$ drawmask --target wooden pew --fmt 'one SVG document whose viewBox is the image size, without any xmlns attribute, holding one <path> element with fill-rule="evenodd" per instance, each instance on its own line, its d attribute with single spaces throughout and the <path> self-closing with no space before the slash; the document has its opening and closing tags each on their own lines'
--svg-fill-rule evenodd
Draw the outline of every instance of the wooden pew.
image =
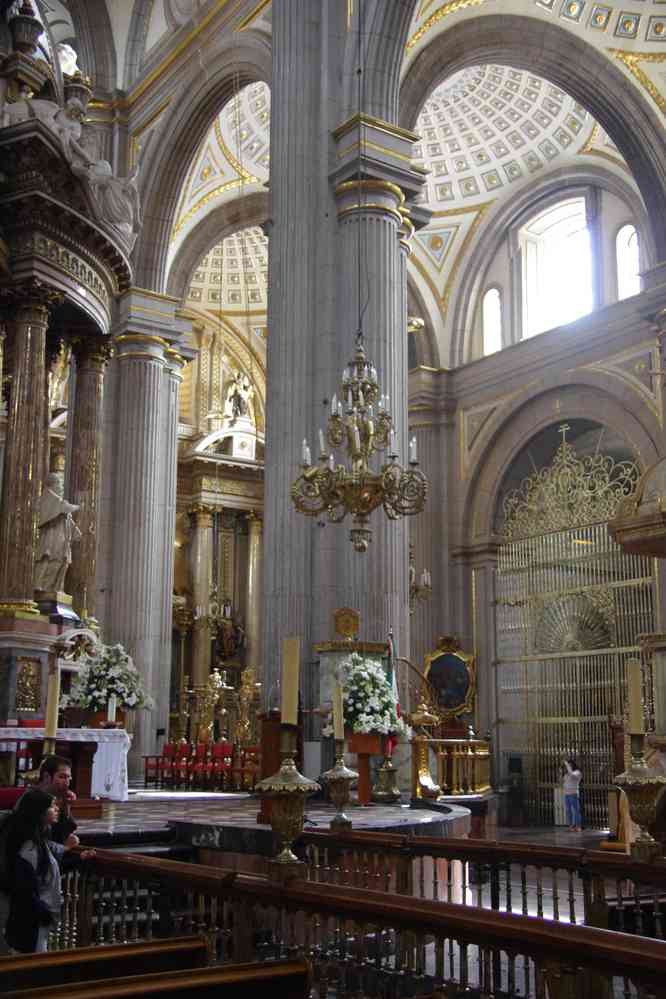
<svg viewBox="0 0 666 999">
<path fill-rule="evenodd" d="M 0 958 L 0 995 L 6 995 L 6 990 L 15 990 L 10 994 L 25 995 L 27 990 L 134 975 L 146 972 L 165 974 L 186 969 L 201 968 L 207 966 L 208 952 L 207 940 L 202 936 L 184 936 L 169 939 L 84 948 Z"/>
<path fill-rule="evenodd" d="M 1 991 L 2 999 L 119 999 L 125 997 L 157 996 L 163 999 L 246 999 L 253 990 L 270 989 L 271 999 L 307 999 L 310 987 L 310 965 L 304 960 L 242 964 L 170 972 L 167 978 L 163 973 L 119 977 L 111 974 L 105 979 L 76 984 L 12 991 Z"/>
</svg>

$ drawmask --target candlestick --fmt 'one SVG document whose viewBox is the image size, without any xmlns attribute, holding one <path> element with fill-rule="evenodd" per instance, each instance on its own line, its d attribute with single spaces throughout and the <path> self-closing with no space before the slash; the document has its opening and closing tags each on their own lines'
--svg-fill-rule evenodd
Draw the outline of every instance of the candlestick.
<svg viewBox="0 0 666 999">
<path fill-rule="evenodd" d="M 47 695 L 44 730 L 44 753 L 53 753 L 55 749 L 60 695 L 60 671 L 56 653 L 50 653 L 48 660 L 48 672 Z"/>
<path fill-rule="evenodd" d="M 283 724 L 298 725 L 298 698 L 300 667 L 300 636 L 283 638 L 282 650 L 281 714 L 281 720 Z"/>
<path fill-rule="evenodd" d="M 333 691 L 333 716 L 334 736 L 335 740 L 344 740 L 344 719 L 343 692 L 340 685 L 336 684 Z"/>
<path fill-rule="evenodd" d="M 109 697 L 107 707 L 107 722 L 115 723 L 116 719 L 117 703 L 117 695 L 112 693 Z"/>
<path fill-rule="evenodd" d="M 347 395 L 347 409 L 350 413 L 353 409 L 353 399 L 351 389 L 349 389 Z"/>
<path fill-rule="evenodd" d="M 644 723 L 644 715 L 642 699 L 642 685 L 641 662 L 636 659 L 628 659 L 625 664 L 628 700 L 628 725 L 630 734 L 643 734 L 645 730 Z"/>
</svg>

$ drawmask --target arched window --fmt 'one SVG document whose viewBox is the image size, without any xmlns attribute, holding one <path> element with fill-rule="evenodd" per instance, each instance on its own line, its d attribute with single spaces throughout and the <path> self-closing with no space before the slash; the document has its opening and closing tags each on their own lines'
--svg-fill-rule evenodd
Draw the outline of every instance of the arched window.
<svg viewBox="0 0 666 999">
<path fill-rule="evenodd" d="M 585 198 L 577 197 L 562 201 L 533 218 L 520 231 L 523 265 L 523 338 L 528 338 L 544 331 L 570 322 L 592 311 L 594 305 L 591 246 L 586 220 Z"/>
<path fill-rule="evenodd" d="M 638 294 L 641 289 L 638 233 L 635 226 L 631 224 L 625 224 L 619 229 L 616 238 L 617 291 L 619 300 Z"/>
<path fill-rule="evenodd" d="M 501 294 L 498 288 L 490 288 L 485 292 L 482 302 L 482 317 L 483 351 L 485 357 L 502 349 L 502 311 Z"/>
</svg>

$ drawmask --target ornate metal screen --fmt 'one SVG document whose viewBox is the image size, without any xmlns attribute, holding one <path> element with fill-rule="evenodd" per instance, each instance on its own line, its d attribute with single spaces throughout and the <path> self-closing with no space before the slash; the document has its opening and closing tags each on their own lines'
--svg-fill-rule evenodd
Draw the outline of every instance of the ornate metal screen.
<svg viewBox="0 0 666 999">
<path fill-rule="evenodd" d="M 614 775 L 609 717 L 622 715 L 625 659 L 640 655 L 636 636 L 654 629 L 653 560 L 624 554 L 609 536 L 606 525 L 621 498 L 632 490 L 640 473 L 637 465 L 598 454 L 581 458 L 566 440 L 563 426 L 563 439 L 550 466 L 535 472 L 505 498 L 503 540 L 499 554 L 496 582 L 498 740 L 504 774 L 509 771 L 509 756 L 522 757 L 524 791 L 529 821 L 535 824 L 553 824 L 563 756 L 576 753 L 583 775 L 582 792 L 586 824 L 602 827 L 607 823 L 607 792 Z"/>
</svg>

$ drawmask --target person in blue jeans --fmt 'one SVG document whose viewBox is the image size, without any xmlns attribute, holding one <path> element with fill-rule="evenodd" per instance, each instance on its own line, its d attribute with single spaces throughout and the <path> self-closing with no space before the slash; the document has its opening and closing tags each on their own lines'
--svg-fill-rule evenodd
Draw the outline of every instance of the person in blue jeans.
<svg viewBox="0 0 666 999">
<path fill-rule="evenodd" d="M 580 803 L 579 788 L 582 776 L 575 759 L 571 757 L 563 760 L 564 765 L 563 786 L 567 819 L 570 831 L 578 832 L 582 831 L 582 823 Z"/>
</svg>

